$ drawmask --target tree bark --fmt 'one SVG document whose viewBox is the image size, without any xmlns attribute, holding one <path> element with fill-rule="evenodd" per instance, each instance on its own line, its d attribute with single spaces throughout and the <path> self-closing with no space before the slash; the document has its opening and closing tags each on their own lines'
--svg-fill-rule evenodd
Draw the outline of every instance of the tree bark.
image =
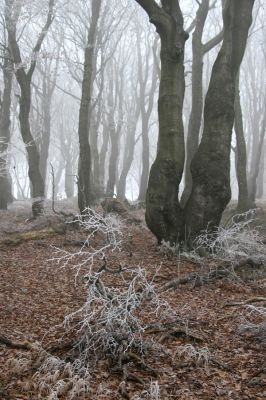
<svg viewBox="0 0 266 400">
<path fill-rule="evenodd" d="M 190 169 L 192 160 L 198 148 L 200 136 L 200 130 L 202 122 L 203 104 L 203 61 L 204 55 L 219 43 L 223 37 L 223 31 L 203 45 L 202 41 L 203 31 L 208 14 L 210 5 L 210 0 L 203 0 L 200 4 L 197 12 L 195 29 L 192 38 L 192 52 L 193 56 L 192 67 L 192 106 L 189 120 L 186 149 L 185 178 L 185 187 L 181 199 L 181 205 L 184 207 L 190 195 L 192 188 L 192 177 Z"/>
<path fill-rule="evenodd" d="M 124 153 L 122 170 L 120 176 L 117 189 L 117 196 L 123 201 L 126 197 L 126 180 L 131 166 L 134 158 L 134 151 L 136 142 L 135 137 L 136 130 L 138 118 L 139 117 L 140 109 L 139 104 L 137 104 L 135 112 L 129 112 L 125 142 L 125 146 Z M 133 114 L 133 119 L 132 117 Z"/>
<path fill-rule="evenodd" d="M 261 156 L 263 151 L 265 134 L 266 132 L 266 113 L 265 111 L 261 126 L 260 133 L 258 150 L 250 179 L 249 196 L 249 202 L 251 206 L 251 208 L 255 208 L 256 206 L 255 202 L 256 198 L 257 190 L 257 181 L 259 173 L 260 168 Z"/>
<path fill-rule="evenodd" d="M 235 154 L 236 160 L 236 171 L 238 186 L 238 201 L 237 210 L 241 213 L 246 211 L 250 208 L 248 195 L 247 174 L 247 159 L 246 144 L 244 134 L 243 122 L 241 102 L 239 88 L 239 73 L 236 80 L 235 108 L 235 122 L 236 144 L 236 150 Z"/>
<path fill-rule="evenodd" d="M 244 53 L 249 30 L 252 20 L 252 11 L 255 0 L 236 0 L 227 2 L 223 10 L 224 32 L 224 38 L 222 47 L 215 62 L 212 72 L 211 79 L 205 103 L 203 136 L 198 150 L 192 162 L 191 167 L 193 182 L 192 192 L 185 209 L 187 239 L 192 239 L 205 229 L 213 230 L 219 225 L 223 212 L 231 197 L 230 178 L 230 156 L 232 131 L 234 120 L 235 82 Z"/>
<path fill-rule="evenodd" d="M 28 163 L 29 167 L 28 172 L 29 177 L 32 187 L 32 196 L 34 200 L 32 204 L 32 208 L 33 216 L 36 217 L 43 212 L 43 201 L 45 189 L 44 185 L 44 181 L 40 172 L 40 158 L 37 146 L 32 135 L 29 121 L 31 102 L 31 80 L 36 67 L 37 56 L 39 52 L 47 32 L 53 21 L 53 14 L 54 0 L 49 0 L 49 7 L 46 22 L 38 38 L 35 46 L 33 50 L 33 56 L 28 70 L 26 73 L 22 60 L 18 43 L 16 36 L 16 26 L 22 6 L 21 4 L 15 4 L 13 0 L 5 0 L 5 16 L 8 33 L 9 46 L 12 54 L 15 65 L 15 74 L 21 91 L 20 98 L 20 103 L 19 118 L 22 138 L 26 148 L 28 159 Z"/>
<path fill-rule="evenodd" d="M 264 142 L 263 149 L 262 151 L 260 163 L 259 173 L 258 178 L 257 199 L 262 199 L 264 194 L 264 184 L 265 166 L 265 140 Z"/>
<path fill-rule="evenodd" d="M 3 67 L 4 87 L 3 96 L 0 100 L 0 210 L 6 210 L 9 202 L 12 202 L 12 190 L 9 173 L 8 171 L 7 156 L 8 147 L 10 142 L 10 115 L 11 101 L 12 81 L 13 67 L 12 62 L 9 61 L 10 55 L 8 51 L 6 51 L 4 63 Z"/>
<path fill-rule="evenodd" d="M 79 156 L 78 179 L 78 205 L 81 213 L 88 207 L 90 206 L 92 200 L 91 185 L 91 151 L 89 141 L 89 129 L 90 123 L 89 118 L 90 114 L 91 96 L 93 81 L 92 83 L 94 59 L 93 60 L 96 40 L 96 32 L 100 14 L 101 0 L 92 0 L 92 11 L 91 22 L 88 34 L 88 41 L 85 50 L 85 56 L 83 76 L 81 102 L 80 104 L 78 134 L 79 138 Z"/>
<path fill-rule="evenodd" d="M 154 24 L 161 40 L 161 77 L 159 91 L 158 109 L 159 125 L 159 135 L 156 159 L 151 168 L 146 198 L 146 221 L 149 228 L 161 243 L 162 239 L 176 243 L 183 233 L 183 216 L 178 197 L 178 189 L 182 176 L 184 164 L 184 133 L 182 115 L 185 83 L 184 78 L 184 45 L 188 36 L 183 27 L 183 16 L 178 1 L 162 1 L 162 8 L 154 1 L 136 0 L 150 16 L 150 22 Z"/>
<path fill-rule="evenodd" d="M 141 55 L 141 38 L 138 33 L 137 40 L 138 64 L 138 76 L 140 91 L 140 108 L 142 124 L 142 135 L 141 133 L 142 141 L 142 169 L 140 183 L 140 187 L 138 199 L 140 202 L 145 201 L 146 195 L 149 176 L 150 164 L 150 156 L 149 133 L 149 123 L 152 111 L 153 110 L 154 98 L 157 85 L 157 76 L 158 68 L 157 70 L 156 60 L 157 38 L 155 39 L 153 47 L 153 63 L 149 93 L 146 92 L 148 84 L 149 73 L 149 54 L 146 55 L 146 69 L 144 72 L 142 65 L 143 61 Z M 148 96 L 148 101 L 146 106 L 146 100 Z"/>
</svg>

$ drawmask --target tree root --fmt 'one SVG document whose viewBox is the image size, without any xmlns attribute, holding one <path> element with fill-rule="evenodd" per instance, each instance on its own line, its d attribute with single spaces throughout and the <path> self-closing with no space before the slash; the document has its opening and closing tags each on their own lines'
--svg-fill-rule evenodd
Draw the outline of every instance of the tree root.
<svg viewBox="0 0 266 400">
<path fill-rule="evenodd" d="M 204 342 L 204 339 L 198 335 L 181 327 L 179 327 L 177 328 L 167 332 L 163 333 L 159 339 L 160 344 L 169 338 L 176 337 L 184 337 L 190 340 L 195 342 L 202 343 Z"/>
<path fill-rule="evenodd" d="M 235 302 L 225 303 L 223 306 L 223 308 L 228 307 L 240 306 L 245 305 L 261 302 L 266 302 L 266 298 L 264 297 L 253 297 L 255 298 L 251 298 L 245 301 L 239 302 Z"/>
<path fill-rule="evenodd" d="M 9 348 L 23 350 L 29 351 L 32 350 L 36 350 L 36 344 L 28 342 L 29 341 L 21 342 L 15 342 L 5 337 L 0 335 L 0 345 L 4 345 Z"/>
<path fill-rule="evenodd" d="M 169 322 L 152 324 L 148 325 L 146 332 L 146 333 L 151 334 L 156 333 L 160 333 L 162 334 L 159 339 L 160 344 L 161 343 L 169 338 L 174 337 L 184 337 L 195 342 L 202 343 L 206 340 L 203 337 L 193 330 L 189 329 L 185 325 L 182 320 L 178 319 L 177 320 Z M 197 325 L 199 324 L 197 321 Z M 195 321 L 194 324 L 195 326 Z"/>
<path fill-rule="evenodd" d="M 194 272 L 182 278 L 177 278 L 167 283 L 162 287 L 161 291 L 163 292 L 170 289 L 176 289 L 180 285 L 187 284 L 194 281 L 194 287 L 202 286 L 207 283 L 211 282 L 228 277 L 237 272 L 247 265 L 250 265 L 254 267 L 260 266 L 261 262 L 255 259 L 251 258 L 244 258 L 234 265 L 223 266 L 219 266 L 214 270 L 210 270 L 206 273 L 200 273 Z"/>
<path fill-rule="evenodd" d="M 40 240 L 56 235 L 65 234 L 66 230 L 66 225 L 64 224 L 57 224 L 43 229 L 35 230 L 28 231 L 19 233 L 13 233 L 9 235 L 9 237 L 0 241 L 0 246 L 3 245 L 15 246 L 25 241 L 32 240 Z"/>
</svg>

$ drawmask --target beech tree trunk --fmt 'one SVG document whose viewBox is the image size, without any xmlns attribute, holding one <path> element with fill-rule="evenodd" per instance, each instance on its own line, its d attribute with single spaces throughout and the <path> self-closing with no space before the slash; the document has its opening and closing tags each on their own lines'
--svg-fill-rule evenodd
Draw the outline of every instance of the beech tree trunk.
<svg viewBox="0 0 266 400">
<path fill-rule="evenodd" d="M 249 201 L 251 208 L 255 208 L 256 206 L 255 202 L 256 198 L 257 190 L 257 182 L 260 168 L 261 158 L 261 157 L 263 153 L 264 141 L 266 130 L 266 113 L 265 111 L 260 130 L 260 133 L 258 151 L 255 158 L 251 176 L 250 176 L 249 197 Z"/>
<path fill-rule="evenodd" d="M 111 148 L 109 161 L 108 172 L 108 177 L 106 193 L 107 197 L 113 197 L 115 189 L 116 178 L 117 166 L 119 150 L 119 133 L 115 121 L 114 116 L 115 112 L 114 103 L 114 87 L 112 78 L 110 78 L 109 83 L 108 106 L 108 123 L 110 135 Z"/>
<path fill-rule="evenodd" d="M 219 225 L 223 212 L 231 197 L 230 178 L 230 158 L 232 130 L 234 121 L 235 85 L 236 79 L 246 46 L 249 28 L 252 22 L 252 11 L 255 0 L 236 0 L 227 1 L 223 11 L 224 31 L 224 37 L 222 47 L 215 62 L 212 72 L 211 79 L 205 102 L 203 138 L 191 165 L 193 184 L 192 192 L 185 209 L 186 221 L 186 234 L 192 239 L 202 231 L 208 229 L 213 230 Z"/>
<path fill-rule="evenodd" d="M 158 147 L 156 159 L 151 169 L 146 200 L 146 217 L 147 225 L 160 242 L 164 240 L 174 243 L 186 240 L 190 242 L 203 230 L 209 229 L 215 230 L 220 222 L 223 211 L 231 197 L 230 180 L 230 160 L 231 140 L 234 117 L 235 85 L 237 75 L 245 50 L 249 28 L 252 21 L 252 11 L 255 0 L 241 0 L 227 1 L 223 9 L 224 35 L 222 47 L 215 62 L 212 72 L 211 79 L 205 102 L 203 137 L 191 164 L 191 170 L 193 183 L 191 195 L 183 211 L 178 200 L 178 188 L 182 177 L 184 161 L 184 141 L 182 117 L 182 112 L 184 92 L 184 79 L 183 56 L 184 46 L 187 36 L 183 28 L 183 19 L 178 0 L 161 0 L 162 8 L 153 0 L 136 0 L 148 14 L 151 22 L 155 25 L 161 39 L 161 77 L 158 106 L 159 122 L 159 132 Z"/>
<path fill-rule="evenodd" d="M 5 16 L 8 33 L 9 48 L 10 48 L 15 66 L 15 73 L 20 89 L 20 103 L 19 118 L 22 138 L 26 148 L 28 160 L 28 174 L 32 188 L 32 196 L 34 200 L 32 204 L 32 213 L 35 218 L 43 212 L 43 201 L 45 189 L 43 177 L 40 172 L 40 157 L 36 143 L 32 135 L 29 118 L 31 105 L 31 80 L 36 67 L 37 56 L 41 48 L 44 39 L 53 20 L 53 14 L 54 0 L 49 0 L 49 7 L 46 21 L 38 38 L 35 46 L 33 49 L 34 58 L 33 56 L 27 73 L 23 64 L 17 39 L 16 29 L 17 21 L 19 17 L 22 5 L 22 3 L 14 3 L 14 0 L 5 0 Z"/>
<path fill-rule="evenodd" d="M 109 131 L 107 123 L 107 122 L 104 117 L 103 120 L 103 130 L 102 137 L 103 135 L 103 140 L 100 152 L 99 166 L 100 170 L 99 172 L 100 178 L 100 186 L 102 193 L 105 193 L 105 185 L 106 165 L 106 161 L 108 148 L 109 140 Z"/>
<path fill-rule="evenodd" d="M 257 199 L 262 199 L 264 194 L 264 184 L 265 166 L 265 140 L 264 142 L 263 149 L 262 151 L 260 163 L 258 179 L 257 190 Z"/>
<path fill-rule="evenodd" d="M 192 42 L 192 51 L 193 55 L 192 68 L 192 106 L 189 120 L 186 149 L 185 178 L 185 187 L 181 199 L 181 205 L 184 206 L 189 198 L 192 188 L 192 177 L 190 169 L 192 160 L 199 146 L 200 130 L 202 122 L 203 104 L 203 61 L 204 55 L 219 43 L 223 37 L 223 31 L 203 45 L 202 41 L 203 31 L 208 14 L 210 5 L 210 0 L 203 0 L 200 4 L 197 12 L 195 29 L 193 33 Z"/>
<path fill-rule="evenodd" d="M 125 145 L 122 170 L 120 176 L 117 189 L 117 197 L 123 200 L 126 198 L 126 180 L 134 158 L 134 151 L 136 142 L 135 137 L 136 130 L 138 118 L 140 111 L 139 103 L 137 104 L 135 112 L 129 113 L 127 125 L 127 129 L 125 141 Z M 133 114 L 133 119 L 132 117 Z"/>
<path fill-rule="evenodd" d="M 138 78 L 139 82 L 140 102 L 140 107 L 142 126 L 141 128 L 142 130 L 141 136 L 142 140 L 142 169 L 140 183 L 140 187 L 138 199 L 140 202 L 145 201 L 148 182 L 149 177 L 150 163 L 150 156 L 149 133 L 149 124 L 154 102 L 155 93 L 157 85 L 157 67 L 156 63 L 157 51 L 157 38 L 155 39 L 153 47 L 153 64 L 152 68 L 151 81 L 150 85 L 149 92 L 147 92 L 148 81 L 149 75 L 148 71 L 149 69 L 149 54 L 146 55 L 146 65 L 144 71 L 143 70 L 141 52 L 141 35 L 137 31 L 137 42 L 138 64 Z"/>
<path fill-rule="evenodd" d="M 12 83 L 13 65 L 9 60 L 10 56 L 9 52 L 6 52 L 5 57 L 3 68 L 4 85 L 4 89 L 2 99 L 0 99 L 0 210 L 6 210 L 9 202 L 12 202 L 12 189 L 8 169 L 7 158 L 7 154 L 8 148 L 10 141 L 10 117 L 11 97 Z"/>
<path fill-rule="evenodd" d="M 244 134 L 242 111 L 239 89 L 239 73 L 236 80 L 235 110 L 235 122 L 236 144 L 236 150 L 235 154 L 236 160 L 236 171 L 238 186 L 238 203 L 237 208 L 240 213 L 247 211 L 250 208 L 248 195 L 247 172 L 247 157 L 246 144 Z"/>
<path fill-rule="evenodd" d="M 178 198 L 178 188 L 182 178 L 185 154 L 184 147 L 184 133 L 182 115 L 185 83 L 184 78 L 184 45 L 188 36 L 183 27 L 183 16 L 178 1 L 162 1 L 162 8 L 154 1 L 136 0 L 148 14 L 151 21 L 155 26 L 161 40 L 161 77 L 159 91 L 158 109 L 159 125 L 159 134 L 156 158 L 151 168 L 146 197 L 146 221 L 149 228 L 160 242 L 164 240 L 172 242 L 177 242 L 183 230 L 183 215 Z"/>
<path fill-rule="evenodd" d="M 85 56 L 83 76 L 81 102 L 80 104 L 78 134 L 79 138 L 79 156 L 78 179 L 78 205 L 81 213 L 88 207 L 90 206 L 92 200 L 91 185 L 91 153 L 89 141 L 89 129 L 90 123 L 89 118 L 90 114 L 91 96 L 93 81 L 92 83 L 94 59 L 93 60 L 96 40 L 96 34 L 101 5 L 101 0 L 92 0 L 92 11 L 91 22 L 88 34 L 88 41 L 85 50 Z"/>
</svg>

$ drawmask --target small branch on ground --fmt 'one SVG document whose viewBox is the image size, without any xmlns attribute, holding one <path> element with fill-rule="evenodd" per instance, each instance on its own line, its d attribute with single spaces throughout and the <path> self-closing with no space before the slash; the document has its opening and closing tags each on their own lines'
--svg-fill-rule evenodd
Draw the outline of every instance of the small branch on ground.
<svg viewBox="0 0 266 400">
<path fill-rule="evenodd" d="M 27 351 L 36 349 L 36 345 L 27 341 L 21 342 L 16 342 L 12 341 L 12 340 L 0 335 L 0 345 L 4 345 L 9 348 L 17 349 L 22 350 L 27 350 Z"/>
<path fill-rule="evenodd" d="M 194 281 L 194 287 L 200 286 L 214 281 L 228 277 L 233 275 L 239 271 L 247 265 L 256 266 L 260 266 L 261 264 L 260 260 L 257 260 L 253 258 L 248 257 L 241 260 L 237 263 L 233 265 L 223 266 L 218 266 L 215 270 L 210 270 L 206 273 L 194 272 L 182 278 L 177 278 L 167 283 L 162 287 L 161 292 L 165 291 L 169 289 L 176 289 L 180 285 L 186 284 Z"/>
<path fill-rule="evenodd" d="M 245 301 L 239 302 L 234 302 L 226 303 L 223 305 L 223 309 L 225 307 L 230 307 L 246 305 L 261 302 L 266 302 L 266 298 L 264 297 L 253 297 L 255 298 L 251 298 Z"/>
</svg>

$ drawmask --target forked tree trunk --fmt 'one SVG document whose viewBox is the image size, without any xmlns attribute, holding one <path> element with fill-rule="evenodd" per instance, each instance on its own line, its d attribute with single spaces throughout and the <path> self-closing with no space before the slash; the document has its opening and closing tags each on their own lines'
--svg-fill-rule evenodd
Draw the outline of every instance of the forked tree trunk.
<svg viewBox="0 0 266 400">
<path fill-rule="evenodd" d="M 184 133 L 182 115 L 185 83 L 184 82 L 184 45 L 188 36 L 183 28 L 183 16 L 178 1 L 162 1 L 162 8 L 154 1 L 136 0 L 149 15 L 151 21 L 155 26 L 161 40 L 161 77 L 159 91 L 158 109 L 159 125 L 159 135 L 156 159 L 151 168 L 146 198 L 146 221 L 149 228 L 157 238 L 159 242 L 163 239 L 172 242 L 177 242 L 183 229 L 183 217 L 178 198 L 178 188 L 182 177 L 184 162 Z"/>
<path fill-rule="evenodd" d="M 91 22 L 88 34 L 88 42 L 85 51 L 84 71 L 83 72 L 82 91 L 79 115 L 79 124 L 78 128 L 79 144 L 79 156 L 78 179 L 78 205 L 81 213 L 88 207 L 90 206 L 92 200 L 91 185 L 91 153 L 89 141 L 89 132 L 90 120 L 89 122 L 91 99 L 93 70 L 94 60 L 93 61 L 96 38 L 96 33 L 100 12 L 101 4 L 101 0 L 92 0 L 92 11 Z"/>
<path fill-rule="evenodd" d="M 155 235 L 160 243 L 162 239 L 175 243 L 181 240 L 192 239 L 204 229 L 214 229 L 219 225 L 222 214 L 231 196 L 230 183 L 230 161 L 231 139 L 234 117 L 235 81 L 243 56 L 246 45 L 248 33 L 252 20 L 252 11 L 255 0 L 241 0 L 227 1 L 223 11 L 224 27 L 224 37 L 223 44 L 214 65 L 205 104 L 203 137 L 191 165 L 193 184 L 192 192 L 184 210 L 180 206 L 178 199 L 178 189 L 182 176 L 184 161 L 184 141 L 182 117 L 182 111 L 184 92 L 184 80 L 183 57 L 184 44 L 187 36 L 183 29 L 183 19 L 178 0 L 164 0 L 161 7 L 153 0 L 136 0 L 148 14 L 151 22 L 155 25 L 161 39 L 161 77 L 158 108 L 159 116 L 159 135 L 157 157 L 151 169 L 146 200 L 146 219 L 148 226 Z"/>
<path fill-rule="evenodd" d="M 203 136 L 198 150 L 192 162 L 191 167 L 193 182 L 192 192 L 185 209 L 186 221 L 186 232 L 189 238 L 193 238 L 205 229 L 214 229 L 219 225 L 223 212 L 231 197 L 230 178 L 230 156 L 232 131 L 234 120 L 235 82 L 245 50 L 249 28 L 252 22 L 252 11 L 255 0 L 236 0 L 227 2 L 223 10 L 224 32 L 224 38 L 222 47 L 215 62 L 212 72 L 211 79 L 205 102 L 204 123 Z"/>
</svg>

